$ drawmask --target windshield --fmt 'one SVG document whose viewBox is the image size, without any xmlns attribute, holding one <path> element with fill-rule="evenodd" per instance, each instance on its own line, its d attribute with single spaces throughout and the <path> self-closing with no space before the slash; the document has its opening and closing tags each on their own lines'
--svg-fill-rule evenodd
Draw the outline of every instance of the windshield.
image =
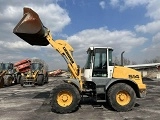
<svg viewBox="0 0 160 120">
<path fill-rule="evenodd" d="M 93 54 L 92 51 L 88 51 L 88 57 L 85 65 L 85 69 L 90 69 L 91 65 L 91 61 L 92 55 Z"/>
<path fill-rule="evenodd" d="M 32 63 L 31 65 L 31 69 L 34 70 L 41 70 L 41 66 L 42 68 L 41 64 L 37 63 Z"/>
<path fill-rule="evenodd" d="M 13 69 L 13 64 L 9 63 L 1 63 L 0 66 L 1 71 L 2 70 L 6 70 Z"/>
<path fill-rule="evenodd" d="M 4 70 L 3 69 L 3 64 L 0 64 L 0 71 Z"/>
</svg>

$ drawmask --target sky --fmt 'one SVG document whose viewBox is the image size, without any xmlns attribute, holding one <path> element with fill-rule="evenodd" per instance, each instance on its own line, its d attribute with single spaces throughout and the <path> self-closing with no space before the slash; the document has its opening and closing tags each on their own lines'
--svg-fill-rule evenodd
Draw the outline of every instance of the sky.
<svg viewBox="0 0 160 120">
<path fill-rule="evenodd" d="M 45 46 L 32 46 L 27 43 L 14 34 L 13 35 L 13 30 L 19 21 L 23 16 L 23 8 L 28 7 L 32 9 L 37 12 L 44 26 L 46 26 L 51 32 L 52 36 L 54 40 L 60 39 L 65 40 L 75 49 L 73 55 L 76 62 L 79 65 L 83 68 L 85 64 L 87 56 L 86 50 L 91 46 L 106 47 L 111 47 L 114 49 L 113 56 L 114 57 L 120 58 L 121 53 L 125 50 L 124 57 L 139 64 L 143 63 L 145 59 L 149 60 L 158 56 L 160 56 L 160 6 L 160 0 L 31 0 L 33 1 L 25 0 L 0 0 L 0 62 L 12 62 L 14 63 L 20 60 L 30 58 L 36 58 L 44 60 L 48 65 L 50 70 L 57 69 L 63 69 L 67 68 L 66 64 L 64 60 L 59 53 L 52 48 L 51 45 Z"/>
</svg>

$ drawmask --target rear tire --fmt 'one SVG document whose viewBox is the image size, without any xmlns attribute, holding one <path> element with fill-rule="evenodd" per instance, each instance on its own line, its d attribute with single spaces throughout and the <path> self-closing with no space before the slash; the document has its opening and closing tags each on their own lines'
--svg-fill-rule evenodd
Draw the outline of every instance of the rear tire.
<svg viewBox="0 0 160 120">
<path fill-rule="evenodd" d="M 111 87 L 108 91 L 107 93 L 108 97 L 107 95 L 109 105 L 115 110 L 121 112 L 125 112 L 130 110 L 134 107 L 136 99 L 135 91 L 134 91 L 132 87 L 124 83 L 118 83 L 112 86 Z"/>
<path fill-rule="evenodd" d="M 46 74 L 45 77 L 45 83 L 48 83 L 48 74 Z"/>
<path fill-rule="evenodd" d="M 78 109 L 80 100 L 80 94 L 77 88 L 74 86 L 68 83 L 63 83 L 62 81 L 62 83 L 56 86 L 53 89 L 51 93 L 52 94 L 51 97 L 51 103 L 52 111 L 58 113 L 64 114 L 66 113 L 70 113 L 76 111 Z"/>
</svg>

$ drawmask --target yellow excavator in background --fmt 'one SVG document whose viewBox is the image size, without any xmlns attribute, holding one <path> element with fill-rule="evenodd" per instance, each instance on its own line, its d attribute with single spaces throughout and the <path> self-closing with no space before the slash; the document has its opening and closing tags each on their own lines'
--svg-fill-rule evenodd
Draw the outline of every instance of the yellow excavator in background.
<svg viewBox="0 0 160 120">
<path fill-rule="evenodd" d="M 32 45 L 46 46 L 49 44 L 57 51 L 58 51 L 65 60 L 71 73 L 72 78 L 64 78 L 61 80 L 55 80 L 54 83 L 55 84 L 50 94 L 52 111 L 58 113 L 69 113 L 79 109 L 80 101 L 84 96 L 90 97 L 97 102 L 103 102 L 108 105 L 114 110 L 122 112 L 131 110 L 134 106 L 136 101 L 136 97 L 139 98 L 146 96 L 146 86 L 142 80 L 141 73 L 133 69 L 121 66 L 114 66 L 112 62 L 112 55 L 113 49 L 110 47 L 89 47 L 87 51 L 88 56 L 86 64 L 84 70 L 83 77 L 81 74 L 81 69 L 76 63 L 72 55 L 73 49 L 65 40 L 53 40 L 52 36 L 48 28 L 43 25 L 37 13 L 32 10 L 33 9 L 28 8 L 24 8 L 24 13 L 23 17 L 16 26 L 13 30 L 13 33 L 20 37 L 28 43 Z"/>
<path fill-rule="evenodd" d="M 13 72 L 15 72 L 13 67 L 13 63 L 8 62 L 2 63 L 4 62 L 0 63 L 0 68 L 1 76 L 3 76 L 4 84 L 4 86 L 10 86 L 14 84 L 16 84 L 15 73 Z"/>
<path fill-rule="evenodd" d="M 6 71 L 3 70 L 3 65 L 4 64 L 0 63 L 0 88 L 3 88 L 4 86 L 4 78 Z"/>
</svg>

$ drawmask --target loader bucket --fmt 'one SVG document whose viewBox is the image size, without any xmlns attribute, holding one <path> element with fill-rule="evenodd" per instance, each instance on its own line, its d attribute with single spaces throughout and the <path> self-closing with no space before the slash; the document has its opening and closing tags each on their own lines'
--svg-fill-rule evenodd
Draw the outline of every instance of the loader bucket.
<svg viewBox="0 0 160 120">
<path fill-rule="evenodd" d="M 38 14 L 31 9 L 29 8 L 24 8 L 24 12 L 23 17 L 16 26 L 13 30 L 14 35 L 15 34 L 25 41 L 31 45 L 47 46 L 49 43 L 47 39 L 46 38 L 47 33 L 48 35 L 49 30 L 44 26 L 39 17 Z"/>
</svg>

